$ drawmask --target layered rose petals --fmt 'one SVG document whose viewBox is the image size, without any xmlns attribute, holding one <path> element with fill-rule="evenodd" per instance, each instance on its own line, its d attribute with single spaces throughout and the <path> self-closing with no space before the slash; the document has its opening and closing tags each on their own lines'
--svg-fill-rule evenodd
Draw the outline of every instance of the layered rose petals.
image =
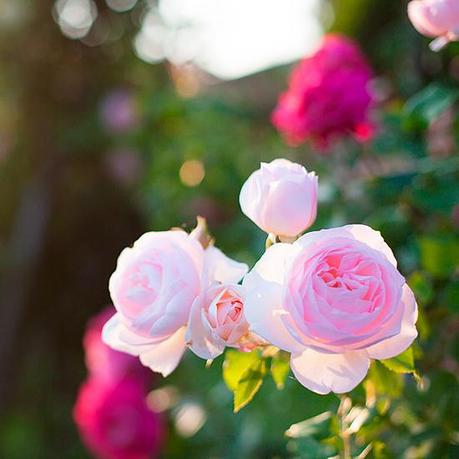
<svg viewBox="0 0 459 459">
<path fill-rule="evenodd" d="M 377 232 L 363 225 L 351 225 L 307 234 L 291 245 L 278 244 L 269 249 L 246 278 L 244 284 L 248 291 L 246 303 L 246 316 L 253 331 L 282 349 L 292 353 L 292 369 L 302 384 L 319 393 L 349 391 L 362 380 L 368 368 L 370 358 L 390 358 L 403 352 L 416 337 L 417 308 L 414 296 L 396 267 L 395 259 L 390 249 Z"/>
</svg>

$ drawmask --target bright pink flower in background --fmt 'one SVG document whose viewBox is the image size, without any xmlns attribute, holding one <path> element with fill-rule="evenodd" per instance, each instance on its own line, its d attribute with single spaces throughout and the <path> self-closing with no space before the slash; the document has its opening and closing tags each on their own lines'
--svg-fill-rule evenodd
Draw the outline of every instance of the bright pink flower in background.
<svg viewBox="0 0 459 459">
<path fill-rule="evenodd" d="M 133 129 L 138 125 L 139 119 L 139 115 L 137 105 L 133 95 L 128 89 L 117 89 L 109 93 L 102 102 L 100 109 L 100 114 L 101 120 L 106 130 L 115 133 L 122 133 L 127 132 Z"/>
<path fill-rule="evenodd" d="M 326 148 L 332 140 L 351 134 L 359 141 L 367 141 L 372 135 L 373 129 L 369 117 L 369 111 L 372 101 L 372 95 L 368 87 L 372 74 L 371 68 L 356 43 L 348 38 L 337 35 L 327 35 L 319 49 L 313 55 L 302 60 L 294 69 L 290 77 L 288 90 L 280 96 L 277 106 L 272 114 L 272 122 L 290 144 L 298 144 L 310 139 L 319 148 Z"/>
<path fill-rule="evenodd" d="M 249 326 L 245 318 L 244 309 L 244 290 L 242 286 L 235 284 L 226 284 L 214 283 L 196 299 L 192 307 L 189 324 L 186 335 L 187 342 L 190 348 L 195 354 L 204 359 L 213 359 L 224 352 L 226 346 L 236 348 L 243 352 L 253 350 L 260 341 L 249 332 Z"/>
<path fill-rule="evenodd" d="M 269 248 L 245 279 L 243 284 L 247 291 L 245 310 L 246 317 L 253 331 L 276 346 L 291 353 L 291 367 L 298 380 L 307 388 L 321 394 L 330 392 L 343 393 L 352 390 L 366 375 L 371 359 L 385 359 L 394 357 L 408 348 L 416 337 L 417 306 L 414 295 L 397 269 L 394 255 L 379 233 L 364 225 L 350 225 L 306 234 L 292 244 L 276 244 Z"/>
<path fill-rule="evenodd" d="M 252 173 L 243 186 L 240 193 L 240 205 L 244 214 L 266 232 L 281 236 L 294 237 L 309 228 L 315 221 L 317 210 L 318 179 L 314 172 L 307 172 L 303 166 L 284 159 L 276 159 L 269 163 L 261 163 L 261 168 Z"/>
<path fill-rule="evenodd" d="M 193 302 L 211 282 L 238 282 L 247 271 L 247 266 L 229 259 L 219 250 L 211 245 L 205 250 L 195 237 L 199 237 L 199 232 L 188 234 L 183 231 L 148 232 L 134 243 L 133 247 L 124 249 L 118 259 L 117 267 L 110 279 L 109 288 L 113 303 L 117 310 L 117 314 L 107 322 L 103 330 L 103 341 L 115 349 L 138 356 L 144 365 L 166 376 L 176 368 L 186 348 L 185 332 Z"/>
<path fill-rule="evenodd" d="M 114 350 L 105 344 L 102 340 L 101 334 L 104 324 L 115 314 L 116 310 L 112 307 L 107 307 L 89 321 L 83 340 L 83 344 L 85 352 L 85 359 L 88 370 L 91 377 L 101 379 L 114 381 L 128 376 L 132 376 L 144 381 L 146 385 L 151 379 L 152 373 L 140 363 L 138 359 L 130 355 Z"/>
<path fill-rule="evenodd" d="M 450 41 L 455 41 L 459 40 L 459 4 L 458 0 L 413 0 L 408 5 L 408 14 L 411 21 L 414 26 L 420 33 L 430 37 L 439 37 L 431 43 L 432 50 L 438 50 Z"/>
<path fill-rule="evenodd" d="M 165 430 L 162 418 L 147 406 L 144 385 L 135 378 L 126 378 L 116 381 L 111 381 L 95 378 L 89 378 L 80 389 L 74 409 L 74 419 L 84 443 L 97 459 L 150 459 L 158 457 L 164 442 Z"/>
</svg>

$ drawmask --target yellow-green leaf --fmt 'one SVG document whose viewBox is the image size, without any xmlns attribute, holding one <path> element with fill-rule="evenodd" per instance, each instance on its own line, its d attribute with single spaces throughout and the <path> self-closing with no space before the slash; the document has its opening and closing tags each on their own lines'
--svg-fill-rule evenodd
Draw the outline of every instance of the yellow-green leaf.
<svg viewBox="0 0 459 459">
<path fill-rule="evenodd" d="M 380 361 L 389 369 L 397 373 L 414 373 L 415 371 L 413 352 L 413 349 L 410 347 L 405 351 L 401 354 L 395 357 L 390 359 L 382 360 Z"/>
<path fill-rule="evenodd" d="M 283 353 L 279 353 L 273 357 L 271 363 L 270 369 L 271 375 L 275 383 L 277 388 L 280 390 L 284 388 L 286 379 L 289 373 L 290 369 L 288 355 Z"/>
<path fill-rule="evenodd" d="M 260 360 L 259 352 L 255 350 L 249 353 L 237 352 L 239 351 L 228 349 L 225 354 L 225 359 L 223 365 L 223 379 L 230 390 L 234 392 L 237 387 L 242 374 L 254 363 Z"/>
<path fill-rule="evenodd" d="M 246 371 L 244 371 L 240 378 L 236 389 L 234 392 L 234 412 L 236 413 L 239 411 L 249 403 L 250 403 L 261 386 L 266 372 L 266 365 L 264 360 L 258 360 L 251 365 Z"/>
</svg>

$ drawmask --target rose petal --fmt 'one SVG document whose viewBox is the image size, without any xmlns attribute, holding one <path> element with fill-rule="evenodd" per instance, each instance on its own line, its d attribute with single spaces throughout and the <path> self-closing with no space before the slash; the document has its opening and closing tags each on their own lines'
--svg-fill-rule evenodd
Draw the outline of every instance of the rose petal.
<svg viewBox="0 0 459 459">
<path fill-rule="evenodd" d="M 274 345 L 290 352 L 300 352 L 303 348 L 291 335 L 284 325 L 281 316 L 285 311 L 282 306 L 282 282 L 285 268 L 286 257 L 295 249 L 289 244 L 276 244 L 268 249 L 244 280 L 243 285 L 247 291 L 244 313 L 251 330 Z"/>
<path fill-rule="evenodd" d="M 213 359 L 224 352 L 225 344 L 223 340 L 214 335 L 209 325 L 205 326 L 204 321 L 202 307 L 202 302 L 206 300 L 202 294 L 193 304 L 190 316 L 189 323 L 186 333 L 185 339 L 187 344 L 194 353 L 199 357 L 203 359 Z"/>
<path fill-rule="evenodd" d="M 364 351 L 354 351 L 343 354 L 332 354 L 322 353 L 308 348 L 302 354 L 292 355 L 291 360 L 291 367 L 294 374 L 300 383 L 307 388 L 319 394 L 326 394 L 330 392 L 341 393 L 345 393 L 350 391 L 356 387 L 363 379 L 367 373 L 369 367 L 370 361 L 368 357 Z"/>
<path fill-rule="evenodd" d="M 415 325 L 417 320 L 418 312 L 416 301 L 412 291 L 406 284 L 403 289 L 402 301 L 404 309 L 400 333 L 394 336 L 369 347 L 366 349 L 370 358 L 377 359 L 386 359 L 394 357 L 405 351 L 410 346 L 417 336 L 417 331 Z"/>
<path fill-rule="evenodd" d="M 205 250 L 204 257 L 204 261 L 209 282 L 216 281 L 224 283 L 238 283 L 248 271 L 248 266 L 244 263 L 237 262 L 228 257 L 219 249 L 211 245 Z"/>
<path fill-rule="evenodd" d="M 141 363 L 154 371 L 160 373 L 165 377 L 172 373 L 178 365 L 186 349 L 185 336 L 185 327 L 182 327 L 173 335 L 168 339 L 158 344 L 151 345 L 146 351 L 140 354 L 140 359 Z"/>
</svg>

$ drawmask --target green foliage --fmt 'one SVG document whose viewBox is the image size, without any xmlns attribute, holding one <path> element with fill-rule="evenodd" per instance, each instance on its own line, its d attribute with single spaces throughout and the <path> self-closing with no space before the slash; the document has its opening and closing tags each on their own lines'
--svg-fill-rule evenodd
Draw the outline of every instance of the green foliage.
<svg viewBox="0 0 459 459">
<path fill-rule="evenodd" d="M 413 350 L 411 347 L 399 355 L 393 358 L 381 360 L 381 363 L 392 371 L 398 373 L 415 373 L 414 359 L 413 354 Z"/>
<path fill-rule="evenodd" d="M 266 362 L 263 360 L 259 360 L 246 369 L 242 374 L 234 391 L 234 412 L 237 413 L 245 406 L 250 403 L 262 385 L 264 377 L 266 373 Z"/>
<path fill-rule="evenodd" d="M 410 123 L 418 123 L 425 127 L 429 123 L 436 119 L 440 114 L 453 105 L 455 101 L 459 98 L 459 90 L 454 87 L 450 87 L 442 84 L 434 82 L 410 98 L 406 103 L 404 107 L 404 113 Z"/>
<path fill-rule="evenodd" d="M 438 234 L 438 235 L 421 236 L 418 241 L 421 254 L 421 263 L 423 268 L 435 277 L 440 278 L 444 278 L 450 276 L 459 265 L 459 239 L 451 235 L 445 234 L 446 235 Z"/>
<path fill-rule="evenodd" d="M 272 357 L 270 368 L 271 375 L 278 389 L 284 389 L 285 383 L 290 371 L 290 359 L 288 354 L 284 352 L 279 352 Z"/>
<path fill-rule="evenodd" d="M 228 350 L 225 355 L 225 360 L 223 366 L 223 377 L 228 387 L 234 394 L 234 412 L 236 413 L 250 403 L 262 385 L 264 377 L 266 373 L 266 363 L 257 350 L 248 353 L 244 353 L 232 350 Z"/>
</svg>

